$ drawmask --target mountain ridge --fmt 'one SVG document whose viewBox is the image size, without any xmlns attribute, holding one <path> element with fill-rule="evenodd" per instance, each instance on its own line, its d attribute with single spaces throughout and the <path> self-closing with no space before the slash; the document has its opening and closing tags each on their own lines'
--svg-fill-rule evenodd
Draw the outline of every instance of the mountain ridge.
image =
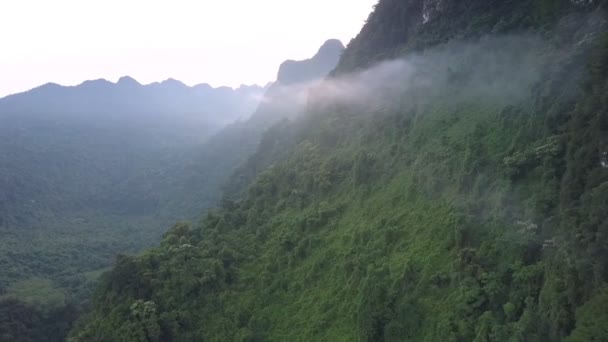
<svg viewBox="0 0 608 342">
<path fill-rule="evenodd" d="M 262 90 L 269 86 L 268 85 L 262 86 L 255 84 L 247 85 L 243 84 L 237 87 L 221 86 L 214 87 L 207 83 L 199 83 L 189 86 L 178 80 L 172 78 L 168 78 L 162 81 L 156 81 L 145 84 L 139 82 L 131 76 L 126 75 L 120 77 L 115 83 L 104 78 L 89 80 L 85 80 L 78 84 L 74 85 L 63 85 L 53 82 L 48 82 L 25 91 L 9 94 L 3 97 L 0 97 L 0 101 L 4 99 L 16 96 L 20 96 L 27 93 L 39 91 L 51 88 L 71 89 L 86 86 L 102 85 L 111 86 L 126 86 L 147 88 L 154 87 L 158 87 L 159 85 L 168 86 L 178 84 L 180 84 L 187 88 L 195 90 L 224 90 L 229 89 L 233 91 L 245 91 Z"/>
</svg>

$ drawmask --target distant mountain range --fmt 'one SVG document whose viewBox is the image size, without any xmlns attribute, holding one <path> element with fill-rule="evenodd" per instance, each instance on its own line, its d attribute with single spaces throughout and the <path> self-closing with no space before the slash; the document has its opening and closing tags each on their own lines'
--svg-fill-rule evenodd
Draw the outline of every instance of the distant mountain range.
<svg viewBox="0 0 608 342">
<path fill-rule="evenodd" d="M 197 196 L 196 208 L 187 212 L 198 215 L 202 207 L 213 206 L 219 197 L 221 186 L 232 172 L 255 151 L 263 132 L 281 119 L 296 116 L 304 107 L 307 90 L 311 83 L 322 79 L 336 66 L 344 47 L 338 40 L 327 40 L 312 58 L 301 61 L 288 60 L 280 66 L 276 82 L 267 86 L 242 86 L 236 89 L 225 87 L 214 88 L 207 84 L 188 86 L 174 79 L 143 85 L 127 75 L 114 83 L 103 79 L 86 81 L 76 86 L 65 86 L 49 83 L 23 93 L 0 98 L 0 150 L 6 161 L 0 165 L 0 183 L 5 191 L 0 196 L 0 222 L 11 222 L 21 210 L 6 210 L 16 206 L 22 209 L 21 202 L 34 201 L 51 210 L 82 208 L 102 208 L 127 212 L 135 208 L 139 211 L 155 211 L 162 200 L 169 193 L 178 198 L 185 195 Z M 192 183 L 205 191 L 191 192 Z M 170 202 L 181 207 L 183 201 L 175 200 Z M 200 196 L 206 196 L 209 200 L 200 200 Z M 63 194 L 58 197 L 49 194 Z"/>
<path fill-rule="evenodd" d="M 0 120 L 10 120 L 13 116 L 46 117 L 81 119 L 89 119 L 93 116 L 111 117 L 120 120 L 134 121 L 141 120 L 167 120 L 171 125 L 179 124 L 196 132 L 201 137 L 201 133 L 213 131 L 224 125 L 249 116 L 255 109 L 264 91 L 263 86 L 242 86 L 236 89 L 225 87 L 214 88 L 207 84 L 201 84 L 190 87 L 177 80 L 171 79 L 146 85 L 141 84 L 131 77 L 124 76 L 116 84 L 103 79 L 86 81 L 77 86 L 65 86 L 49 83 L 23 93 L 8 96 L 0 100 Z"/>
<path fill-rule="evenodd" d="M 116 84 L 102 79 L 84 82 L 77 86 L 65 86 L 49 83 L 26 92 L 5 97 L 0 100 L 0 184 L 3 190 L 0 196 L 0 225 L 27 221 L 33 218 L 30 214 L 44 208 L 55 214 L 60 210 L 69 211 L 94 208 L 98 212 L 106 210 L 124 212 L 148 212 L 155 211 L 161 196 L 160 183 L 167 184 L 162 171 L 177 163 L 182 154 L 202 143 L 215 132 L 237 119 L 248 118 L 256 108 L 265 89 L 258 86 L 243 86 L 237 89 L 225 87 L 213 88 L 206 83 L 191 87 L 172 79 L 143 86 L 131 77 L 122 77 Z M 151 182 L 157 185 L 157 191 L 149 191 Z M 24 211 L 26 203 L 33 208 Z"/>
<path fill-rule="evenodd" d="M 332 39 L 325 42 L 313 57 L 300 61 L 289 60 L 281 64 L 276 81 L 269 86 L 255 112 L 246 120 L 240 120 L 225 127 L 210 137 L 189 159 L 189 167 L 182 169 L 182 174 L 177 177 L 177 183 L 183 188 L 180 192 L 190 206 L 187 211 L 193 215 L 200 215 L 216 205 L 222 196 L 231 197 L 244 189 L 267 164 L 273 161 L 275 156 L 271 153 L 263 156 L 253 156 L 261 142 L 267 145 L 278 144 L 271 136 L 281 129 L 281 121 L 295 118 L 305 111 L 309 89 L 322 81 L 336 66 L 345 47 L 339 40 Z M 184 191 L 193 187 L 199 191 Z M 270 129 L 275 125 L 277 129 Z"/>
<path fill-rule="evenodd" d="M 143 86 L 131 77 L 124 77 L 115 83 L 104 80 L 87 81 L 77 86 L 62 86 L 50 83 L 28 91 L 0 99 L 0 250 L 0 314 L 6 309 L 13 312 L 12 302 L 2 302 L 8 297 L 43 308 L 44 313 L 50 308 L 62 310 L 64 303 L 79 305 L 90 297 L 90 284 L 99 270 L 109 266 L 117 254 L 135 253 L 158 242 L 163 234 L 178 220 L 194 220 L 207 209 L 216 205 L 221 197 L 222 187 L 239 166 L 255 151 L 265 131 L 282 119 L 293 117 L 302 111 L 308 87 L 326 76 L 336 64 L 343 49 L 342 44 L 334 40 L 326 43 L 313 58 L 301 62 L 289 61 L 282 64 L 276 83 L 266 87 L 250 86 L 213 88 L 205 83 L 191 87 L 172 79 Z M 248 174 L 230 188 L 243 189 Z M 46 336 L 38 326 L 32 329 Z"/>
</svg>

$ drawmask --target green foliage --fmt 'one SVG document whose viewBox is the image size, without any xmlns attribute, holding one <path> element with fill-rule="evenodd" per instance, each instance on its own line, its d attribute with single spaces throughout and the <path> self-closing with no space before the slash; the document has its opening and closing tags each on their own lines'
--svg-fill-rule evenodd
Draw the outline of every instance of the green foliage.
<svg viewBox="0 0 608 342">
<path fill-rule="evenodd" d="M 32 278 L 20 281 L 19 281 L 11 285 L 7 290 L 8 295 L 4 296 L 18 300 L 20 300 L 40 309 L 41 311 L 45 312 L 62 307 L 66 305 L 66 295 L 59 289 L 55 287 L 51 280 L 43 278 Z"/>
<path fill-rule="evenodd" d="M 18 300 L 17 299 L 0 299 L 0 341 L 5 342 L 20 341 L 18 342 L 57 341 L 64 339 L 71 327 L 78 314 L 77 309 L 71 305 L 49 308 L 42 310 L 36 307 Z"/>
<path fill-rule="evenodd" d="M 448 2 L 449 15 L 437 16 L 422 27 L 419 18 L 422 2 L 383 0 L 342 59 L 341 71 L 363 66 L 397 51 L 431 46 L 459 35 L 478 36 L 489 32 L 533 28 L 554 39 L 549 46 L 534 49 L 551 67 L 539 71 L 539 80 L 519 98 L 508 92 L 467 94 L 466 71 L 479 67 L 471 57 L 455 64 L 445 88 L 426 90 L 424 101 L 373 107 L 358 112 L 349 106 L 311 110 L 306 117 L 286 125 L 285 132 L 270 131 L 260 151 L 271 151 L 272 157 L 248 171 L 257 178 L 239 200 L 226 200 L 197 225 L 176 224 L 159 247 L 138 256 L 119 258 L 113 270 L 103 277 L 92 312 L 71 334 L 72 341 L 138 340 L 144 338 L 171 341 L 213 340 L 274 341 L 544 341 L 605 339 L 607 269 L 608 175 L 602 161 L 606 151 L 607 39 L 595 30 L 590 40 L 579 40 L 590 27 L 578 26 L 563 37 L 558 17 L 583 14 L 587 7 L 547 1 L 492 1 Z M 417 90 L 406 90 L 402 98 L 414 101 L 418 98 Z M 283 150 L 272 141 L 285 141 Z"/>
<path fill-rule="evenodd" d="M 608 315 L 606 308 L 608 305 L 608 293 L 606 289 L 602 289 L 597 295 L 593 297 L 586 303 L 576 310 L 576 327 L 567 341 L 599 341 L 605 339 L 608 334 L 608 327 L 606 323 L 608 320 Z"/>
<path fill-rule="evenodd" d="M 165 86 L 147 87 L 136 84 L 126 87 L 104 81 L 93 81 L 74 87 L 48 85 L 23 93 L 0 99 L 0 244 L 0 310 L 9 310 L 3 305 L 17 305 L 3 299 L 15 300 L 29 315 L 11 316 L 13 326 L 37 329 L 37 325 L 30 324 L 32 319 L 41 321 L 40 326 L 47 330 L 47 315 L 51 310 L 80 312 L 88 309 L 97 276 L 110 266 L 118 253 L 135 254 L 158 243 L 167 226 L 178 218 L 196 219 L 202 207 L 210 206 L 219 195 L 220 186 L 209 187 L 197 197 L 199 205 L 194 212 L 187 205 L 188 195 L 200 189 L 181 189 L 170 176 L 184 176 L 193 149 L 219 125 L 218 118 L 206 117 L 199 105 L 201 96 L 188 87 L 168 92 Z M 255 105 L 250 93 L 240 95 L 232 91 L 225 98 L 210 88 L 211 93 L 219 95 L 205 101 L 209 111 L 228 109 L 235 115 Z M 63 341 L 72 322 L 62 322 L 59 317 L 73 320 L 76 315 L 58 316 L 57 328 L 65 333 L 63 337 L 55 334 L 36 340 Z M 20 331 L 20 336 L 39 335 L 39 331 Z M 183 91 L 179 102 L 172 98 Z M 194 110 L 201 116 L 191 115 Z"/>
</svg>

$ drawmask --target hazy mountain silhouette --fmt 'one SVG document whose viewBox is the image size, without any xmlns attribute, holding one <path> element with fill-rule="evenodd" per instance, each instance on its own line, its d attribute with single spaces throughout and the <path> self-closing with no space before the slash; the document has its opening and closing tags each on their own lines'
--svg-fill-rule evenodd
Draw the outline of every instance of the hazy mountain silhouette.
<svg viewBox="0 0 608 342">
<path fill-rule="evenodd" d="M 77 86 L 65 86 L 49 83 L 28 91 L 0 99 L 0 229 L 5 247 L 0 255 L 0 264 L 12 266 L 0 269 L 0 295 L 15 282 L 31 279 L 52 279 L 55 284 L 62 284 L 76 274 L 108 266 L 117 253 L 133 253 L 155 243 L 172 222 L 185 216 L 181 205 L 175 204 L 171 212 L 164 211 L 165 203 L 179 203 L 180 193 L 173 191 L 174 171 L 180 170 L 188 153 L 219 129 L 238 118 L 246 118 L 254 111 L 265 88 L 256 86 L 243 86 L 237 89 L 225 87 L 215 88 L 205 84 L 190 87 L 172 79 L 144 86 L 132 78 L 125 76 L 115 83 L 104 80 L 89 80 Z M 86 278 L 79 280 L 69 286 L 75 293 L 85 288 Z"/>
<path fill-rule="evenodd" d="M 173 123 L 179 122 L 199 132 L 213 130 L 237 119 L 246 117 L 253 112 L 264 89 L 258 86 L 242 86 L 236 89 L 226 87 L 214 88 L 205 83 L 190 87 L 177 80 L 171 79 L 146 85 L 142 85 L 132 78 L 125 75 L 116 84 L 103 79 L 86 81 L 77 86 L 61 86 L 53 83 L 49 83 L 26 92 L 5 97 L 0 100 L 0 116 L 5 117 L 13 115 L 17 116 L 74 117 L 80 119 L 93 117 L 100 119 L 99 115 L 127 120 L 148 119 L 166 119 Z"/>
<path fill-rule="evenodd" d="M 56 210 L 60 208 L 99 208 L 100 203 L 124 211 L 132 206 L 150 211 L 149 206 L 141 206 L 151 197 L 137 191 L 130 185 L 143 182 L 140 174 L 145 171 L 148 183 L 156 170 L 168 168 L 184 150 L 203 142 L 209 135 L 238 118 L 248 117 L 259 101 L 264 88 L 257 86 L 245 86 L 235 89 L 225 87 L 213 88 L 206 84 L 189 87 L 173 79 L 147 85 L 142 85 L 132 78 L 125 75 L 116 84 L 102 79 L 86 81 L 77 86 L 65 86 L 49 83 L 26 92 L 0 99 L 0 150 L 3 154 L 3 180 L 6 184 L 4 197 L 13 194 L 10 201 L 0 200 L 0 211 L 9 204 L 20 206 L 20 201 L 42 201 L 49 196 L 46 206 Z M 153 194 L 150 203 L 158 203 L 161 193 Z M 13 216 L 22 210 L 13 211 L 8 216 Z M 54 194 L 64 194 L 57 199 Z M 161 182 L 160 177 L 152 183 Z"/>
<path fill-rule="evenodd" d="M 341 41 L 335 39 L 330 39 L 322 45 L 316 55 L 309 59 L 300 61 L 288 60 L 282 63 L 279 70 L 277 78 L 277 82 L 283 85 L 295 84 L 305 82 L 325 76 L 337 66 L 341 55 L 345 48 Z"/>
</svg>

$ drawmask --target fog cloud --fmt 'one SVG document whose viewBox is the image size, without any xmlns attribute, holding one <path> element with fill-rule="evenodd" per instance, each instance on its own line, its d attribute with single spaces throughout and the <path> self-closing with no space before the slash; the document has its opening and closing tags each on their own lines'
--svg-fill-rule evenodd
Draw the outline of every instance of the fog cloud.
<svg viewBox="0 0 608 342">
<path fill-rule="evenodd" d="M 392 107 L 417 106 L 428 104 L 439 96 L 444 101 L 454 101 L 458 102 L 485 99 L 489 101 L 512 102 L 517 101 L 528 95 L 546 68 L 543 52 L 550 46 L 537 36 L 504 36 L 502 37 L 484 38 L 475 43 L 455 42 L 443 45 L 418 54 L 380 63 L 369 69 L 359 72 L 330 78 L 313 87 L 309 100 L 312 109 L 319 106 L 332 105 L 354 107 L 361 110 L 395 109 Z"/>
</svg>

